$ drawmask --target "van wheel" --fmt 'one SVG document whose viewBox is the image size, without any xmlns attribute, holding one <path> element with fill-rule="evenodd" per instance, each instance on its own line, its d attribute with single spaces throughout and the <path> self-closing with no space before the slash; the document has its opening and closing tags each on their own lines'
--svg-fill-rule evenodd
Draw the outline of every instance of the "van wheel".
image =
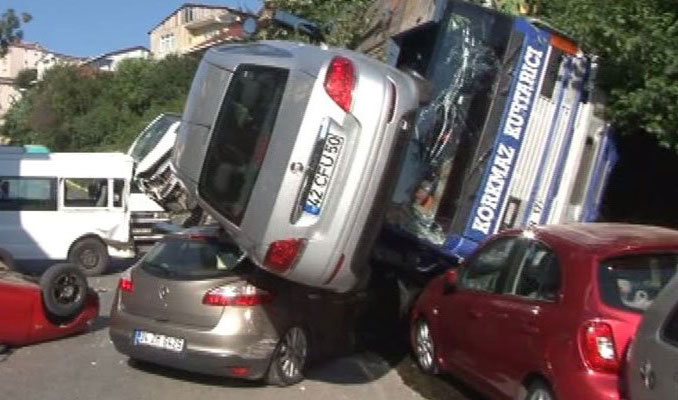
<svg viewBox="0 0 678 400">
<path fill-rule="evenodd" d="M 63 263 L 52 265 L 41 277 L 39 283 L 41 288 L 43 300 L 47 312 L 53 316 L 68 320 L 73 318 L 81 312 L 85 303 L 87 291 L 87 281 L 85 276 L 79 267 L 73 264 Z"/>
<path fill-rule="evenodd" d="M 293 327 L 287 331 L 285 335 L 280 341 L 273 355 L 266 378 L 266 383 L 283 387 L 298 383 L 304 379 L 303 373 L 308 358 L 309 348 L 308 340 L 305 331 L 299 327 Z"/>
<path fill-rule="evenodd" d="M 556 400 L 555 396 L 548 385 L 541 381 L 537 380 L 529 385 L 527 393 L 525 400 Z"/>
<path fill-rule="evenodd" d="M 102 274 L 107 268 L 110 260 L 106 245 L 98 239 L 89 237 L 79 240 L 73 246 L 69 254 L 68 258 L 70 262 L 79 266 L 86 276 L 94 276 Z"/>
</svg>

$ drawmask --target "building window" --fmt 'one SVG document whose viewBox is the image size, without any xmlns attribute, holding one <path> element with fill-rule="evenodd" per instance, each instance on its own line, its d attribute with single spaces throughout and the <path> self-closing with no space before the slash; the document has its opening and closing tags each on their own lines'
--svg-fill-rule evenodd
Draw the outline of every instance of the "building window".
<svg viewBox="0 0 678 400">
<path fill-rule="evenodd" d="M 172 32 L 171 34 L 162 35 L 161 37 L 160 46 L 161 52 L 169 52 L 174 51 L 175 47 L 175 36 Z"/>
<path fill-rule="evenodd" d="M 190 8 L 185 8 L 183 11 L 183 15 L 184 23 L 188 23 L 194 20 L 193 8 L 188 7 Z"/>
</svg>

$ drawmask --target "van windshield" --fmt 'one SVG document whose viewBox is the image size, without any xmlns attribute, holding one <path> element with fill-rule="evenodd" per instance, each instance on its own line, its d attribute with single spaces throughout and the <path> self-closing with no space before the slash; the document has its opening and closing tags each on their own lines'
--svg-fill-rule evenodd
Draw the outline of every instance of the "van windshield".
<svg viewBox="0 0 678 400">
<path fill-rule="evenodd" d="M 619 309 L 641 313 L 649 307 L 662 289 L 678 271 L 678 254 L 671 253 L 667 254 L 649 254 L 628 256 L 606 260 L 599 268 L 599 288 L 602 299 L 607 305 Z"/>
<path fill-rule="evenodd" d="M 253 65 L 241 65 L 234 74 L 218 115 L 207 152 L 199 183 L 200 194 L 210 205 L 236 225 L 240 225 L 267 150 L 269 141 L 278 113 L 288 76 L 288 71 L 278 68 Z"/>
<path fill-rule="evenodd" d="M 176 122 L 180 121 L 180 117 L 175 115 L 170 115 L 164 114 L 155 120 L 140 133 L 136 142 L 130 152 L 130 156 L 138 163 L 150 153 L 160 141 L 169 128 Z"/>
</svg>

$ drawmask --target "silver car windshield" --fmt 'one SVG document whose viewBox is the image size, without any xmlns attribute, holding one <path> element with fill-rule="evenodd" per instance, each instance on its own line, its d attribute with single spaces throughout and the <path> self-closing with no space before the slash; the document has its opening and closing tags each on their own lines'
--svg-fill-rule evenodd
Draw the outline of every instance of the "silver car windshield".
<svg viewBox="0 0 678 400">
<path fill-rule="evenodd" d="M 215 239 L 200 239 L 168 238 L 155 245 L 141 261 L 140 265 L 142 269 L 148 273 L 162 278 L 177 279 L 199 279 L 223 277 L 245 272 L 248 267 L 248 263 L 241 263 L 243 253 L 236 245 L 224 243 Z"/>
<path fill-rule="evenodd" d="M 199 189 L 203 198 L 214 208 L 233 223 L 239 225 L 243 217 L 267 150 L 270 137 L 275 123 L 289 72 L 279 68 L 250 65 L 241 65 L 234 74 L 216 121 L 200 178 Z"/>
</svg>

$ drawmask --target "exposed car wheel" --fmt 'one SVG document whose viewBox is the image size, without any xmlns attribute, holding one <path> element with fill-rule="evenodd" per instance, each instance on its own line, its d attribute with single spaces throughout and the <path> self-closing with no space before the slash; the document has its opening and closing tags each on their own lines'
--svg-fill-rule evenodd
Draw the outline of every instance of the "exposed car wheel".
<svg viewBox="0 0 678 400">
<path fill-rule="evenodd" d="M 87 282 L 85 276 L 78 266 L 72 264 L 63 263 L 53 265 L 42 275 L 39 282 L 42 292 L 44 305 L 48 313 L 56 317 L 67 319 L 71 319 L 81 312 L 85 303 L 87 291 Z"/>
<path fill-rule="evenodd" d="M 266 382 L 273 385 L 284 386 L 295 384 L 303 380 L 303 374 L 309 354 L 309 346 L 308 339 L 304 330 L 299 327 L 294 327 L 289 329 L 280 341 L 273 355 L 266 378 Z"/>
<path fill-rule="evenodd" d="M 102 274 L 107 268 L 110 260 L 106 245 L 98 239 L 90 237 L 79 240 L 72 247 L 68 258 L 71 263 L 78 265 L 85 274 L 89 276 L 94 276 Z"/>
<path fill-rule="evenodd" d="M 555 400 L 556 398 L 549 386 L 544 383 L 540 381 L 536 381 L 529 385 L 527 393 L 525 400 Z"/>
<path fill-rule="evenodd" d="M 414 351 L 418 365 L 425 372 L 429 374 L 438 374 L 438 367 L 435 358 L 435 347 L 431 330 L 429 325 L 425 319 L 421 318 L 412 326 L 412 332 Z"/>
</svg>

